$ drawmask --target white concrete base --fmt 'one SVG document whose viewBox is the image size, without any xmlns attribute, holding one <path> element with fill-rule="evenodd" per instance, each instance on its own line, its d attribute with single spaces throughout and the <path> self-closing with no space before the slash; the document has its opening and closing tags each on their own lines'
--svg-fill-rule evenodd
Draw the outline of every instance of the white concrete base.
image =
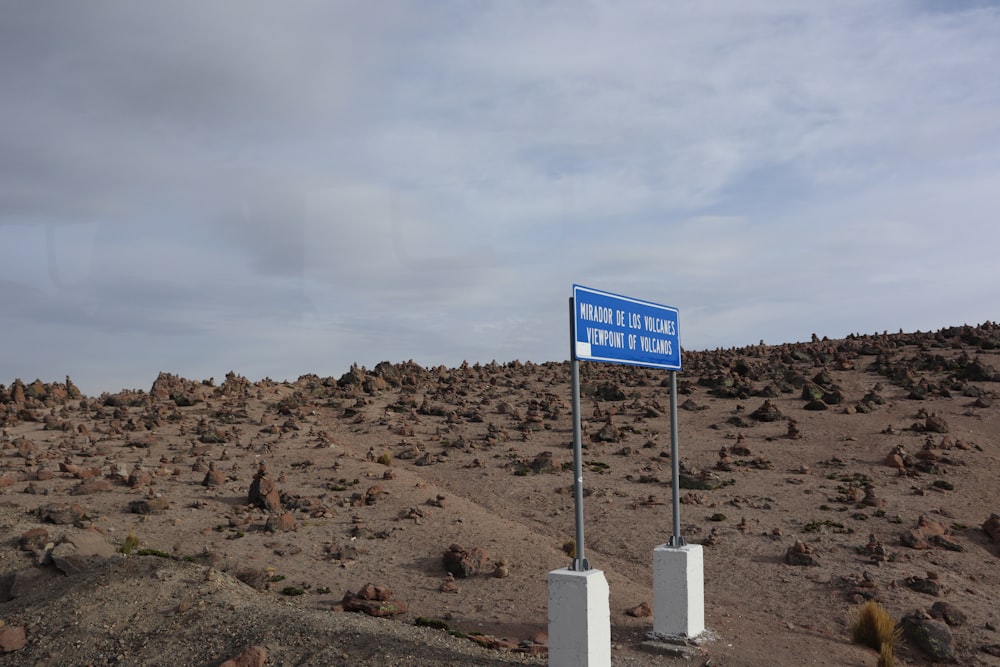
<svg viewBox="0 0 1000 667">
<path fill-rule="evenodd" d="M 548 667 L 611 667 L 610 593 L 607 581 L 602 571 L 593 569 L 581 573 L 567 568 L 548 572 Z"/>
<path fill-rule="evenodd" d="M 655 548 L 653 554 L 654 600 L 654 634 L 663 637 L 696 637 L 705 631 L 704 610 L 704 574 L 703 549 L 701 545 L 687 545 L 680 547 L 662 545 Z"/>
</svg>

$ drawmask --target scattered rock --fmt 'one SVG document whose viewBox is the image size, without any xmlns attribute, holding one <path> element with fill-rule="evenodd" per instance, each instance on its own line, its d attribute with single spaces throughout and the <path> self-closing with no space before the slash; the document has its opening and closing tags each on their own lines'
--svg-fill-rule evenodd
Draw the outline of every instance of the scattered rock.
<svg viewBox="0 0 1000 667">
<path fill-rule="evenodd" d="M 53 504 L 42 507 L 37 510 L 37 514 L 42 521 L 58 525 L 72 525 L 82 520 L 86 517 L 86 513 L 82 505 L 75 504 Z"/>
<path fill-rule="evenodd" d="M 925 515 L 921 515 L 918 520 L 917 527 L 905 532 L 900 535 L 900 540 L 903 545 L 915 549 L 928 549 L 931 545 L 931 538 L 943 536 L 947 535 L 948 529 L 941 523 L 933 520 Z"/>
<path fill-rule="evenodd" d="M 1000 514 L 993 513 L 982 525 L 982 528 L 991 539 L 994 544 L 1000 544 Z"/>
<path fill-rule="evenodd" d="M 292 514 L 288 512 L 277 514 L 271 514 L 267 519 L 265 523 L 265 529 L 270 532 L 287 532 L 296 530 L 296 523 Z"/>
<path fill-rule="evenodd" d="M 31 567 L 6 574 L 0 577 L 0 603 L 9 601 L 17 598 L 30 591 L 34 587 L 39 585 L 46 579 L 54 577 L 61 577 L 62 575 L 52 568 L 44 567 Z"/>
<path fill-rule="evenodd" d="M 440 585 L 439 590 L 446 593 L 458 593 L 458 588 L 454 576 L 449 572 Z"/>
<path fill-rule="evenodd" d="M 50 540 L 50 536 L 48 530 L 43 527 L 37 527 L 28 530 L 21 535 L 18 541 L 18 548 L 24 551 L 32 551 L 42 549 Z"/>
<path fill-rule="evenodd" d="M 111 484 L 108 480 L 102 479 L 93 478 L 82 481 L 70 490 L 70 495 L 87 495 L 106 492 L 111 489 Z"/>
<path fill-rule="evenodd" d="M 891 560 L 892 555 L 876 537 L 874 533 L 870 533 L 867 544 L 859 549 L 859 553 L 869 556 L 872 561 L 877 563 Z"/>
<path fill-rule="evenodd" d="M 928 656 L 932 660 L 938 662 L 956 662 L 954 640 L 950 628 L 946 623 L 928 618 L 922 615 L 915 614 L 902 618 L 901 625 L 904 636 L 908 642 Z"/>
<path fill-rule="evenodd" d="M 590 438 L 595 442 L 602 442 L 617 443 L 621 438 L 621 434 L 618 428 L 613 423 L 610 415 L 602 428 Z"/>
<path fill-rule="evenodd" d="M 650 605 L 646 602 L 643 602 L 636 606 L 628 609 L 624 612 L 629 616 L 637 618 L 647 618 L 652 616 L 653 611 Z"/>
<path fill-rule="evenodd" d="M 117 551 L 98 532 L 82 531 L 68 536 L 51 550 L 50 554 L 51 560 L 57 569 L 67 575 L 73 575 L 92 568 L 109 558 L 117 556 Z"/>
<path fill-rule="evenodd" d="M 939 601 L 934 603 L 930 609 L 930 614 L 933 618 L 945 621 L 949 626 L 956 627 L 964 625 L 967 620 L 966 614 L 950 603 L 945 601 Z"/>
<path fill-rule="evenodd" d="M 18 625 L 0 627 L 0 654 L 4 654 L 13 652 L 21 649 L 27 644 L 25 627 Z"/>
<path fill-rule="evenodd" d="M 505 558 L 501 558 L 497 563 L 493 572 L 493 578 L 505 578 L 510 576 L 510 571 L 508 562 Z"/>
<path fill-rule="evenodd" d="M 935 413 L 928 415 L 925 419 L 925 423 L 924 427 L 926 431 L 937 433 L 948 433 L 949 429 L 947 422 L 941 417 Z"/>
<path fill-rule="evenodd" d="M 169 507 L 169 501 L 162 497 L 154 497 L 150 498 L 131 501 L 128 506 L 128 512 L 143 515 L 154 514 L 159 514 L 165 512 Z"/>
<path fill-rule="evenodd" d="M 887 466 L 901 470 L 905 469 L 905 451 L 901 445 L 896 445 L 885 458 L 884 463 Z"/>
<path fill-rule="evenodd" d="M 929 577 L 923 578 L 915 576 L 907 577 L 904 583 L 911 589 L 920 593 L 937 597 L 941 592 L 941 586 L 939 582 L 936 578 Z"/>
<path fill-rule="evenodd" d="M 268 660 L 268 653 L 265 647 L 261 646 L 253 646 L 246 649 L 237 655 L 221 664 L 220 667 L 264 667 Z"/>
<path fill-rule="evenodd" d="M 490 558 L 486 550 L 478 547 L 466 549 L 456 544 L 452 544 L 442 557 L 445 570 L 458 578 L 467 578 L 485 572 Z"/>
<path fill-rule="evenodd" d="M 543 473 L 554 472 L 556 469 L 553 459 L 553 453 L 550 451 L 543 451 L 536 456 L 528 466 L 531 471 L 538 474 Z"/>
<path fill-rule="evenodd" d="M 265 509 L 271 512 L 279 512 L 281 509 L 280 493 L 274 481 L 267 476 L 267 471 L 263 461 L 260 465 L 248 492 L 248 504 Z"/>
<path fill-rule="evenodd" d="M 350 592 L 346 593 L 341 603 L 345 611 L 360 612 L 377 617 L 387 617 L 405 613 L 408 609 L 406 603 L 401 601 L 392 599 L 393 591 L 387 586 L 378 585 L 367 583 L 356 595 Z"/>
<path fill-rule="evenodd" d="M 785 563 L 790 565 L 799 566 L 817 566 L 819 563 L 813 553 L 813 550 L 804 543 L 800 541 L 796 541 L 794 545 L 788 548 L 785 555 Z"/>
<path fill-rule="evenodd" d="M 771 399 L 765 399 L 761 406 L 751 413 L 750 417 L 758 421 L 765 422 L 772 422 L 781 420 L 783 415 Z"/>
<path fill-rule="evenodd" d="M 222 486 L 226 481 L 226 476 L 224 472 L 215 468 L 214 462 L 210 462 L 208 470 L 202 482 L 202 485 L 208 487 L 215 487 Z M 254 488 L 252 484 L 250 488 Z"/>
</svg>

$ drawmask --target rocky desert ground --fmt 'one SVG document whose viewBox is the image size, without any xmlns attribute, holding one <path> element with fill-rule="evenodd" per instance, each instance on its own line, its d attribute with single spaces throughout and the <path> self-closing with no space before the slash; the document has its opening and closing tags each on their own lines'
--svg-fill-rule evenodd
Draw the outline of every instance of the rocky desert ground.
<svg viewBox="0 0 1000 667">
<path fill-rule="evenodd" d="M 570 564 L 573 549 L 572 418 L 568 362 L 513 362 L 425 368 L 411 361 L 350 368 L 339 377 L 302 376 L 294 380 L 184 379 L 163 371 L 147 389 L 84 397 L 71 382 L 15 381 L 0 388 L 0 665 L 489 665 L 546 664 L 547 572 Z M 1000 665 L 1000 484 L 997 479 L 1000 450 L 1000 325 L 989 323 L 930 332 L 865 334 L 782 345 L 685 352 L 678 382 L 682 535 L 705 548 L 706 635 L 677 656 L 644 645 L 652 628 L 652 550 L 672 534 L 668 373 L 636 367 L 582 363 L 586 556 L 610 581 L 614 665 L 875 665 L 875 651 L 850 641 L 849 614 L 862 600 L 878 599 L 902 626 L 895 664 Z"/>
</svg>

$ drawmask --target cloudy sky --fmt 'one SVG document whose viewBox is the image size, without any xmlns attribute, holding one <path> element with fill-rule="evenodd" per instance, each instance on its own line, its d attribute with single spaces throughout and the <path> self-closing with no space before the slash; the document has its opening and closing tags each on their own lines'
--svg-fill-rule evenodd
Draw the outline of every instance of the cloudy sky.
<svg viewBox="0 0 1000 667">
<path fill-rule="evenodd" d="M 41 2 L 0 0 L 0 381 L 71 378 L 87 394 L 150 386 L 161 369 L 198 380 L 235 371 L 250 378 L 293 379 L 304 373 L 339 376 L 354 362 L 371 367 L 382 360 L 454 365 L 463 361 L 562 361 L 570 355 L 567 304 L 573 282 L 677 307 L 685 349 L 794 341 L 859 332 L 925 330 L 998 319 L 1000 274 L 1000 4 L 968 1 L 755 0 L 691 2 L 550 0 L 325 2 Z"/>
</svg>

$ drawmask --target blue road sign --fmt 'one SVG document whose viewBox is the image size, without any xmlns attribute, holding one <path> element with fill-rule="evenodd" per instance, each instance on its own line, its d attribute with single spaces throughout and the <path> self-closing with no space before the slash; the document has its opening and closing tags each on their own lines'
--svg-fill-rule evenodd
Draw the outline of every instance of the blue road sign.
<svg viewBox="0 0 1000 667">
<path fill-rule="evenodd" d="M 576 359 L 644 366 L 672 370 L 681 370 L 681 353 L 678 326 L 678 309 L 671 307 L 593 289 L 573 284 L 575 340 L 574 349 Z"/>
</svg>

